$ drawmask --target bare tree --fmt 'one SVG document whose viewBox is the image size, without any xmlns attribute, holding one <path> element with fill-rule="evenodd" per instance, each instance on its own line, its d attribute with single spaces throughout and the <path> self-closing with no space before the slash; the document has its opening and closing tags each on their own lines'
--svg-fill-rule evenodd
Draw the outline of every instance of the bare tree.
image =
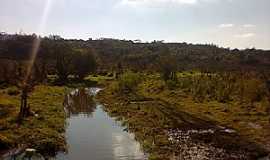
<svg viewBox="0 0 270 160">
<path fill-rule="evenodd" d="M 35 69 L 31 69 L 31 74 L 27 77 L 24 76 L 26 71 L 25 70 L 26 66 L 25 68 L 23 65 L 20 65 L 17 70 L 16 76 L 17 82 L 17 86 L 21 91 L 21 97 L 20 110 L 18 116 L 18 123 L 21 123 L 24 118 L 28 116 L 30 116 L 31 112 L 30 104 L 28 102 L 28 98 L 29 94 L 33 91 L 34 87 L 38 81 L 37 74 L 36 75 L 37 70 Z"/>
</svg>

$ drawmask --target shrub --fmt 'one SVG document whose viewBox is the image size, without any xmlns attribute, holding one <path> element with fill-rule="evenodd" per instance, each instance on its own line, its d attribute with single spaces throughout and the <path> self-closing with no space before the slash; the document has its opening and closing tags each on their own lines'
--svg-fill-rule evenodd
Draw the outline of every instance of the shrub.
<svg viewBox="0 0 270 160">
<path fill-rule="evenodd" d="M 231 100 L 230 95 L 231 95 L 231 91 L 230 87 L 226 86 L 225 84 L 221 84 L 220 86 L 219 84 L 216 94 L 216 100 L 217 98 L 218 102 L 222 102 L 223 103 L 227 102 Z"/>
<path fill-rule="evenodd" d="M 199 102 L 203 102 L 207 95 L 206 96 L 207 88 L 207 83 L 206 85 L 204 77 L 200 76 L 194 76 L 192 79 L 192 84 L 190 90 L 194 100 L 198 101 Z"/>
<path fill-rule="evenodd" d="M 220 102 L 225 103 L 231 100 L 231 96 L 233 92 L 234 86 L 234 84 L 231 79 L 230 79 L 225 76 L 221 76 L 218 80 L 218 83 L 216 85 L 216 100 L 218 100 Z"/>
<path fill-rule="evenodd" d="M 137 87 L 141 80 L 141 78 L 139 74 L 129 71 L 125 73 L 119 78 L 118 85 L 117 89 L 121 92 L 131 92 L 135 91 Z"/>
<path fill-rule="evenodd" d="M 244 86 L 244 96 L 246 100 L 250 103 L 261 101 L 262 99 L 266 94 L 266 87 L 259 79 L 251 78 L 253 79 L 246 80 Z"/>
<path fill-rule="evenodd" d="M 166 84 L 168 88 L 168 89 L 172 90 L 176 88 L 177 88 L 178 84 L 176 80 L 168 80 L 167 79 Z"/>
<path fill-rule="evenodd" d="M 10 87 L 9 89 L 8 87 L 7 93 L 12 96 L 14 95 L 18 95 L 20 92 L 17 87 Z"/>
<path fill-rule="evenodd" d="M 119 82 L 112 82 L 110 86 L 112 93 L 117 92 L 121 91 L 120 90 L 119 86 Z"/>
<path fill-rule="evenodd" d="M 179 85 L 179 87 L 182 89 L 189 89 L 192 85 L 192 80 L 191 76 L 185 76 L 187 77 L 182 77 L 178 79 L 180 87 Z"/>
</svg>

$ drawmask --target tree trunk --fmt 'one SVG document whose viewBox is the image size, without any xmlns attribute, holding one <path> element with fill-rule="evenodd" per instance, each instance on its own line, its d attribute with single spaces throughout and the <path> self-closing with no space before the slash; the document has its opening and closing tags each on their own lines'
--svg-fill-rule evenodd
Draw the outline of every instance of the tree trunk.
<svg viewBox="0 0 270 160">
<path fill-rule="evenodd" d="M 25 87 L 22 88 L 21 98 L 21 102 L 20 111 L 18 117 L 18 122 L 21 123 L 21 122 L 26 115 L 27 113 L 27 88 Z"/>
</svg>

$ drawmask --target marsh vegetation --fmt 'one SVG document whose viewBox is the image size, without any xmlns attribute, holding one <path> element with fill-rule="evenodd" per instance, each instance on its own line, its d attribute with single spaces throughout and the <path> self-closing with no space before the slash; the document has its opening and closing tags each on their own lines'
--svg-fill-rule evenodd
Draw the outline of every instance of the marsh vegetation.
<svg viewBox="0 0 270 160">
<path fill-rule="evenodd" d="M 165 43 L 158 41 L 147 43 L 136 43 L 132 41 L 111 39 L 85 40 L 74 40 L 64 39 L 58 36 L 40 37 L 36 35 L 10 35 L 1 33 L 0 49 L 0 151 L 16 148 L 34 148 L 44 156 L 55 156 L 60 151 L 68 151 L 65 133 L 69 133 L 66 118 L 79 116 L 84 113 L 92 113 L 101 112 L 123 126 L 119 128 L 134 134 L 132 145 L 135 140 L 140 143 L 142 149 L 149 159 L 252 159 L 263 157 L 269 154 L 270 122 L 270 55 L 269 51 L 253 49 L 237 50 L 238 49 L 221 48 L 214 45 L 195 45 L 183 43 Z M 80 89 L 94 86 L 99 86 L 104 89 L 95 97 L 102 107 L 92 107 L 95 102 Z M 37 39 L 41 42 L 35 59 L 28 53 Z M 71 106 L 69 112 L 65 113 L 64 106 Z M 86 122 L 91 121 L 91 114 L 87 114 Z M 63 105 L 64 99 L 72 98 L 72 102 L 66 101 Z M 91 128 L 86 133 L 98 131 Z M 79 126 L 87 127 L 86 123 L 79 124 Z M 73 94 L 67 94 L 74 90 L 78 90 Z M 86 144 L 85 152 L 89 149 Z M 118 127 L 117 132 L 122 134 Z M 143 155 L 140 149 L 139 155 Z"/>
</svg>

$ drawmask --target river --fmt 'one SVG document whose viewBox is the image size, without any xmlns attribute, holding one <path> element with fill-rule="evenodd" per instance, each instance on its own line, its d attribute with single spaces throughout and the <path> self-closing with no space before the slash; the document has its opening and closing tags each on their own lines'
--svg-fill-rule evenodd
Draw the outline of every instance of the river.
<svg viewBox="0 0 270 160">
<path fill-rule="evenodd" d="M 67 159 L 74 160 L 72 159 L 89 160 L 108 160 L 106 159 L 115 160 L 137 160 L 147 159 L 147 157 L 142 150 L 139 143 L 134 139 L 134 135 L 125 131 L 125 127 L 121 126 L 121 123 L 112 118 L 103 110 L 103 106 L 94 99 L 93 98 L 98 92 L 101 89 L 97 88 L 91 88 L 89 89 L 77 89 L 73 91 L 66 97 L 65 104 L 68 113 L 66 133 L 66 138 L 68 146 L 68 150 L 67 153 L 59 153 L 56 157 L 57 160 L 62 160 Z"/>
</svg>

